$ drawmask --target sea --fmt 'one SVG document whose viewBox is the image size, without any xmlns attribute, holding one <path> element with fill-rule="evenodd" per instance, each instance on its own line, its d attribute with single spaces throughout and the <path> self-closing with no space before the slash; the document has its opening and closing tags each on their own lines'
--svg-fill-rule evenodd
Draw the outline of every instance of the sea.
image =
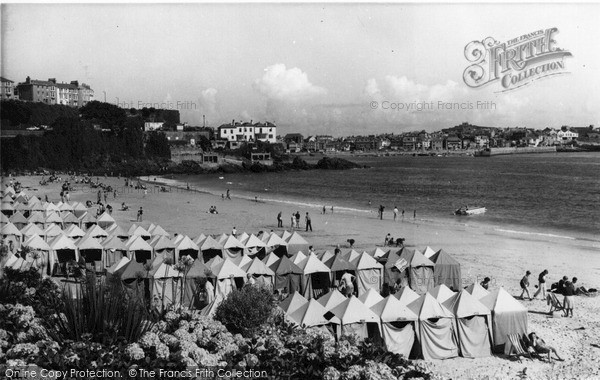
<svg viewBox="0 0 600 380">
<path fill-rule="evenodd" d="M 367 168 L 344 170 L 319 170 L 188 176 L 178 176 L 171 178 L 181 186 L 187 186 L 219 196 L 229 190 L 232 195 L 262 202 L 279 202 L 285 215 L 295 210 L 319 212 L 326 206 L 328 214 L 333 205 L 334 212 L 357 213 L 376 219 L 379 205 L 385 206 L 384 218 L 392 219 L 394 206 L 405 212 L 405 220 L 462 225 L 483 226 L 500 232 L 558 238 L 600 241 L 600 152 L 583 153 L 553 153 L 484 157 L 462 156 L 342 156 Z M 485 214 L 469 216 L 454 216 L 453 212 L 461 206 L 488 208 Z"/>
</svg>

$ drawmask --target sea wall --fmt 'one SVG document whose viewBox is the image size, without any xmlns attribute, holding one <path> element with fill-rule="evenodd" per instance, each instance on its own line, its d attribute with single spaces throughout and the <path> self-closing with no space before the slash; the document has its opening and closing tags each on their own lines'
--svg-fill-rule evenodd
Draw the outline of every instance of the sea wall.
<svg viewBox="0 0 600 380">
<path fill-rule="evenodd" d="M 514 154 L 522 154 L 545 153 L 557 152 L 555 145 L 551 147 L 516 147 L 494 148 L 489 148 L 489 150 L 483 151 L 480 154 L 480 156 L 511 155 Z"/>
</svg>

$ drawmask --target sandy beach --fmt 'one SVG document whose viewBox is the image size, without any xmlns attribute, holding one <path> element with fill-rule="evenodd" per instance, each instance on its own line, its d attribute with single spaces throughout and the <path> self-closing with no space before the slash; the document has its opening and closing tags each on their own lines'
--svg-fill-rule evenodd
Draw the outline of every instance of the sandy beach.
<svg viewBox="0 0 600 380">
<path fill-rule="evenodd" d="M 313 232 L 299 231 L 317 250 L 332 249 L 338 244 L 348 248 L 347 239 L 355 239 L 355 250 L 368 250 L 382 245 L 386 234 L 406 238 L 407 247 L 422 249 L 429 246 L 436 250 L 442 248 L 462 263 L 464 287 L 487 276 L 492 278 L 491 288 L 502 286 L 514 296 L 520 295 L 519 281 L 527 269 L 532 272 L 530 291 L 535 291 L 534 285 L 538 273 L 545 269 L 549 269 L 549 283 L 558 281 L 563 275 L 578 277 L 580 284 L 588 288 L 597 288 L 600 283 L 600 245 L 597 241 L 575 240 L 549 236 L 529 235 L 470 226 L 448 226 L 433 220 L 424 221 L 407 217 L 404 221 L 378 220 L 376 214 L 341 212 L 322 214 L 320 209 L 309 209 L 288 204 L 240 199 L 232 192 L 232 200 L 223 200 L 219 194 L 227 189 L 211 189 L 210 193 L 173 188 L 171 192 L 160 192 L 157 184 L 148 183 L 148 195 L 141 191 L 123 188 L 124 179 L 110 177 L 99 180 L 117 189 L 119 193 L 115 200 L 111 193 L 107 202 L 113 206 L 113 216 L 121 227 L 127 228 L 135 222 L 137 209 L 143 206 L 144 220 L 160 225 L 168 231 L 189 235 L 230 233 L 234 226 L 238 232 L 278 231 L 276 217 L 279 211 L 283 212 L 284 228 L 290 229 L 291 212 L 300 211 L 304 228 L 304 216 L 307 211 L 311 213 Z M 534 331 L 550 345 L 555 347 L 565 361 L 551 364 L 537 360 L 525 360 L 521 363 L 501 357 L 478 359 L 459 358 L 432 362 L 436 371 L 448 378 L 518 378 L 525 368 L 528 378 L 600 378 L 600 297 L 577 297 L 573 318 L 552 318 L 547 315 L 549 308 L 545 300 L 521 301 L 529 310 L 529 332 Z M 60 198 L 60 184 L 38 185 L 40 177 L 20 177 L 16 179 L 42 200 L 47 195 L 50 201 L 57 202 Z M 75 185 L 77 190 L 71 193 L 71 200 L 83 202 L 90 199 L 95 203 L 97 190 Z M 119 211 L 122 201 L 131 208 L 128 212 Z M 211 214 L 207 211 L 214 204 L 220 214 Z M 156 179 L 168 183 L 165 179 Z"/>
</svg>

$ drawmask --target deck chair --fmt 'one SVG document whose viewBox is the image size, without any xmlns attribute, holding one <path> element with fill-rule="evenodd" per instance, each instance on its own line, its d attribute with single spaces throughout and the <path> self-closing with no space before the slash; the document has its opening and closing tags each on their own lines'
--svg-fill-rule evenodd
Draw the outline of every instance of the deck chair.
<svg viewBox="0 0 600 380">
<path fill-rule="evenodd" d="M 526 355 L 533 360 L 533 354 L 532 350 L 526 349 L 524 348 L 522 336 L 519 334 L 507 334 L 508 342 L 505 344 L 510 344 L 510 349 L 508 355 L 510 357 L 515 356 L 521 363 L 521 357 Z"/>
<path fill-rule="evenodd" d="M 554 311 L 564 311 L 564 305 L 560 301 L 556 295 L 555 293 L 550 293 L 548 294 L 547 295 L 547 304 L 550 305 L 550 309 L 549 313 L 551 313 Z"/>
</svg>

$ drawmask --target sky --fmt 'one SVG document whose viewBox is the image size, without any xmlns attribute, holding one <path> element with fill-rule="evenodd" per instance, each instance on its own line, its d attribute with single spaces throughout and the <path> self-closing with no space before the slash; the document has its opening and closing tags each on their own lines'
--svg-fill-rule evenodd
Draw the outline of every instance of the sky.
<svg viewBox="0 0 600 380">
<path fill-rule="evenodd" d="M 41 80 L 56 78 L 60 83 L 75 80 L 91 85 L 97 100 L 110 102 L 126 108 L 156 105 L 181 111 L 181 122 L 202 126 L 204 114 L 207 126 L 215 127 L 233 121 L 271 121 L 279 127 L 278 133 L 328 134 L 338 136 L 395 133 L 417 130 L 435 131 L 465 122 L 483 126 L 543 128 L 547 127 L 600 125 L 600 4 L 311 4 L 95 4 L 3 4 L 1 19 L 1 76 L 22 83 L 27 76 Z M 564 59 L 564 73 L 534 81 L 529 85 L 506 92 L 498 82 L 477 88 L 467 86 L 462 77 L 470 63 L 465 56 L 465 45 L 491 37 L 502 43 L 527 33 L 557 27 L 555 46 L 570 52 L 573 56 Z M 431 109 L 416 110 L 416 105 L 433 102 Z M 448 109 L 446 103 L 459 103 Z"/>
</svg>

